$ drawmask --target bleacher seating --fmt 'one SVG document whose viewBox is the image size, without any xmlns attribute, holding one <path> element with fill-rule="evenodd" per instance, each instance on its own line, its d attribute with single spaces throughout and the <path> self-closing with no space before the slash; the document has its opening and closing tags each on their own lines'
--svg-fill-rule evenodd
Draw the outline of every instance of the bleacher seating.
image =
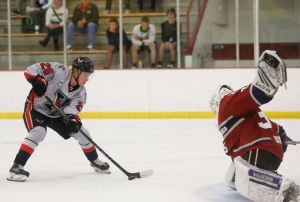
<svg viewBox="0 0 300 202">
<path fill-rule="evenodd" d="M 44 48 L 37 42 L 45 37 L 46 33 L 41 33 L 37 34 L 33 33 L 21 33 L 21 23 L 22 15 L 16 15 L 12 13 L 11 20 L 13 69 L 24 69 L 24 67 L 32 63 L 40 61 L 56 61 L 63 62 L 63 51 L 53 51 L 53 45 L 52 40 L 46 48 Z M 80 55 L 89 55 L 95 62 L 96 68 L 99 69 L 104 66 L 106 59 L 106 47 L 107 41 L 105 31 L 109 17 L 118 17 L 117 11 L 118 11 L 117 1 L 114 1 L 112 12 L 109 14 L 103 14 L 105 3 L 105 1 L 97 0 L 92 2 L 96 4 L 99 8 L 100 13 L 99 16 L 99 27 L 96 39 L 95 50 L 89 52 L 86 48 L 87 35 L 76 33 L 73 46 L 73 51 L 68 51 L 67 55 L 68 64 L 76 57 Z M 165 0 L 157 3 L 157 12 L 153 13 L 137 13 L 138 9 L 134 2 L 131 3 L 131 13 L 123 15 L 123 26 L 129 36 L 131 33 L 133 26 L 139 23 L 142 16 L 149 16 L 152 24 L 156 25 L 157 31 L 157 39 L 160 40 L 160 25 L 161 21 L 165 20 L 165 9 L 170 6 L 174 7 L 176 6 L 176 2 L 172 0 Z M 8 40 L 6 19 L 6 1 L 0 3 L 0 11 L 2 12 L 0 22 L 0 43 L 1 47 L 0 54 L 0 70 L 5 70 L 8 66 Z M 181 3 L 181 18 L 182 30 L 183 30 L 181 38 L 183 44 L 185 41 L 185 8 L 187 3 Z M 75 0 L 67 0 L 67 6 L 70 14 L 69 18 L 71 18 L 73 9 L 79 1 Z M 118 68 L 119 60 L 119 56 L 114 57 L 113 66 Z M 16 1 L 12 0 L 11 3 L 12 6 Z M 61 47 L 63 42 L 60 39 Z"/>
</svg>

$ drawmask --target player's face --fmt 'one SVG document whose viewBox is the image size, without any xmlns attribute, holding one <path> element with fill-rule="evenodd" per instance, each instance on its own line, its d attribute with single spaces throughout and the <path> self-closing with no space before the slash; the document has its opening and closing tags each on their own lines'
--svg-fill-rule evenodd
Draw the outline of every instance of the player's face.
<svg viewBox="0 0 300 202">
<path fill-rule="evenodd" d="M 79 75 L 78 81 L 78 85 L 82 87 L 84 86 L 89 79 L 90 73 L 86 72 L 81 72 Z"/>
<path fill-rule="evenodd" d="M 82 4 L 85 6 L 87 6 L 89 4 L 89 0 L 82 0 Z"/>
<path fill-rule="evenodd" d="M 117 23 L 113 22 L 110 22 L 109 25 L 110 30 L 112 31 L 116 31 L 118 26 Z"/>
<path fill-rule="evenodd" d="M 141 25 L 142 31 L 147 31 L 149 27 L 149 23 L 145 22 L 142 22 Z"/>
<path fill-rule="evenodd" d="M 62 0 L 54 0 L 53 3 L 54 6 L 58 7 L 62 5 Z"/>
<path fill-rule="evenodd" d="M 176 17 L 174 13 L 172 12 L 168 12 L 167 14 L 167 18 L 169 21 L 173 21 Z"/>
</svg>

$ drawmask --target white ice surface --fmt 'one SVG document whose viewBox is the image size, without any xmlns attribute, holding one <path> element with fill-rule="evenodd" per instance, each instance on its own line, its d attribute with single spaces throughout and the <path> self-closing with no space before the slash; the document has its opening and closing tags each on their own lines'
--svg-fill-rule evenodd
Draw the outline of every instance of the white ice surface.
<svg viewBox="0 0 300 202">
<path fill-rule="evenodd" d="M 215 128 L 213 120 L 83 120 L 83 124 L 88 128 L 97 144 L 128 171 L 135 172 L 150 169 L 154 169 L 154 174 L 150 177 L 131 181 L 110 162 L 112 174 L 106 175 L 94 173 L 76 141 L 72 139 L 65 141 L 49 128 L 46 139 L 39 146 L 29 160 L 25 168 L 31 173 L 30 178 L 25 183 L 7 182 L 6 178 L 13 161 L 23 139 L 27 133 L 22 120 L 0 120 L 1 133 L 0 138 L 0 202 L 81 202 L 85 201 L 108 202 L 194 202 L 215 201 L 219 202 L 248 201 L 236 192 L 225 185 L 224 177 L 231 160 L 223 153 L 222 138 Z M 279 171 L 287 177 L 294 179 L 299 185 L 300 181 L 300 145 L 289 147 Z M 274 120 L 284 126 L 288 135 L 296 140 L 300 140 L 300 120 Z M 99 153 L 100 158 L 106 160 L 104 156 Z"/>
</svg>

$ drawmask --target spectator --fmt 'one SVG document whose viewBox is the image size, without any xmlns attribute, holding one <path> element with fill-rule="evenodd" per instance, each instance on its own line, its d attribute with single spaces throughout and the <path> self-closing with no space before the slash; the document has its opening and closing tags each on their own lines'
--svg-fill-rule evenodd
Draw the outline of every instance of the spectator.
<svg viewBox="0 0 300 202">
<path fill-rule="evenodd" d="M 150 0 L 150 7 L 149 12 L 155 12 L 155 8 L 156 0 Z M 140 12 L 143 12 L 144 6 L 144 0 L 138 0 L 138 4 Z"/>
<path fill-rule="evenodd" d="M 26 0 L 16 0 L 15 4 L 13 5 L 15 5 L 15 9 L 13 9 L 13 12 L 17 14 L 24 14 L 26 11 L 26 2 L 27 4 Z"/>
<path fill-rule="evenodd" d="M 53 5 L 52 7 L 47 10 L 46 15 L 46 22 L 45 24 L 48 30 L 48 33 L 44 40 L 39 41 L 40 44 L 44 47 L 46 47 L 51 37 L 53 37 L 54 46 L 54 50 L 57 51 L 59 50 L 59 46 L 58 42 L 59 34 L 61 34 L 63 31 L 63 27 L 65 23 L 63 19 L 64 19 L 64 9 L 65 11 L 66 19 L 68 15 L 68 10 L 63 8 L 62 5 L 62 0 L 54 0 Z"/>
<path fill-rule="evenodd" d="M 161 23 L 161 32 L 162 30 L 161 38 L 161 42 L 159 51 L 159 55 L 158 68 L 161 68 L 165 50 L 169 50 L 171 55 L 171 62 L 166 66 L 169 68 L 174 68 L 175 66 L 176 56 L 177 36 L 177 28 L 176 17 L 176 13 L 174 8 L 168 8 L 166 13 L 167 19 L 167 20 Z"/>
<path fill-rule="evenodd" d="M 69 22 L 67 32 L 67 50 L 71 50 L 72 48 L 73 36 L 74 31 L 83 32 L 87 32 L 88 34 L 88 44 L 87 48 L 90 50 L 94 50 L 94 45 L 96 34 L 98 27 L 99 10 L 95 4 L 89 2 L 89 0 L 82 0 L 81 4 L 77 5 L 75 8 L 73 12 L 73 17 L 71 22 Z"/>
<path fill-rule="evenodd" d="M 150 20 L 147 16 L 141 18 L 141 24 L 137 25 L 133 28 L 132 39 L 133 46 L 132 49 L 132 59 L 133 67 L 135 68 L 137 67 L 138 53 L 140 51 L 145 50 L 149 50 L 151 54 L 151 67 L 155 69 L 156 55 L 156 44 L 155 40 L 156 30 L 154 25 L 150 24 Z"/>
<path fill-rule="evenodd" d="M 119 24 L 118 20 L 114 17 L 112 17 L 109 21 L 109 23 L 106 33 L 108 41 L 108 47 L 107 66 L 103 68 L 108 69 L 110 68 L 112 63 L 112 59 L 113 53 L 117 52 L 119 49 L 119 38 L 120 40 L 119 33 Z M 123 53 L 124 67 L 127 67 L 128 55 L 129 50 L 132 45 L 132 43 L 130 39 L 128 37 L 124 29 L 123 31 Z"/>
<path fill-rule="evenodd" d="M 112 4 L 112 0 L 106 0 L 106 4 L 104 14 L 106 14 L 110 13 Z M 125 14 L 131 13 L 130 12 L 130 0 L 126 0 L 124 1 L 125 7 Z"/>
<path fill-rule="evenodd" d="M 26 12 L 31 13 L 31 16 L 33 19 L 35 30 L 36 33 L 41 32 L 43 32 L 44 28 L 44 22 L 46 10 L 52 6 L 53 2 L 53 0 L 35 0 L 33 8 L 28 7 L 26 8 Z"/>
</svg>

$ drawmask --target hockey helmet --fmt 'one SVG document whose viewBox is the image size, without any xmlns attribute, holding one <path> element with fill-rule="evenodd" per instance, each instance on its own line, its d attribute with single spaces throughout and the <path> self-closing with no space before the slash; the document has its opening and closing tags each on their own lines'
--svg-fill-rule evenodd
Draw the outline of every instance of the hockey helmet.
<svg viewBox="0 0 300 202">
<path fill-rule="evenodd" d="M 92 61 L 92 60 L 87 57 L 78 57 L 73 61 L 72 66 L 72 68 L 74 68 L 84 72 L 93 73 L 94 71 L 94 65 Z"/>
<path fill-rule="evenodd" d="M 210 105 L 211 110 L 215 113 L 217 113 L 219 111 L 219 107 L 220 103 L 224 96 L 228 94 L 233 92 L 233 90 L 230 86 L 226 85 L 222 85 L 218 87 L 215 91 L 211 98 L 209 103 Z"/>
</svg>

